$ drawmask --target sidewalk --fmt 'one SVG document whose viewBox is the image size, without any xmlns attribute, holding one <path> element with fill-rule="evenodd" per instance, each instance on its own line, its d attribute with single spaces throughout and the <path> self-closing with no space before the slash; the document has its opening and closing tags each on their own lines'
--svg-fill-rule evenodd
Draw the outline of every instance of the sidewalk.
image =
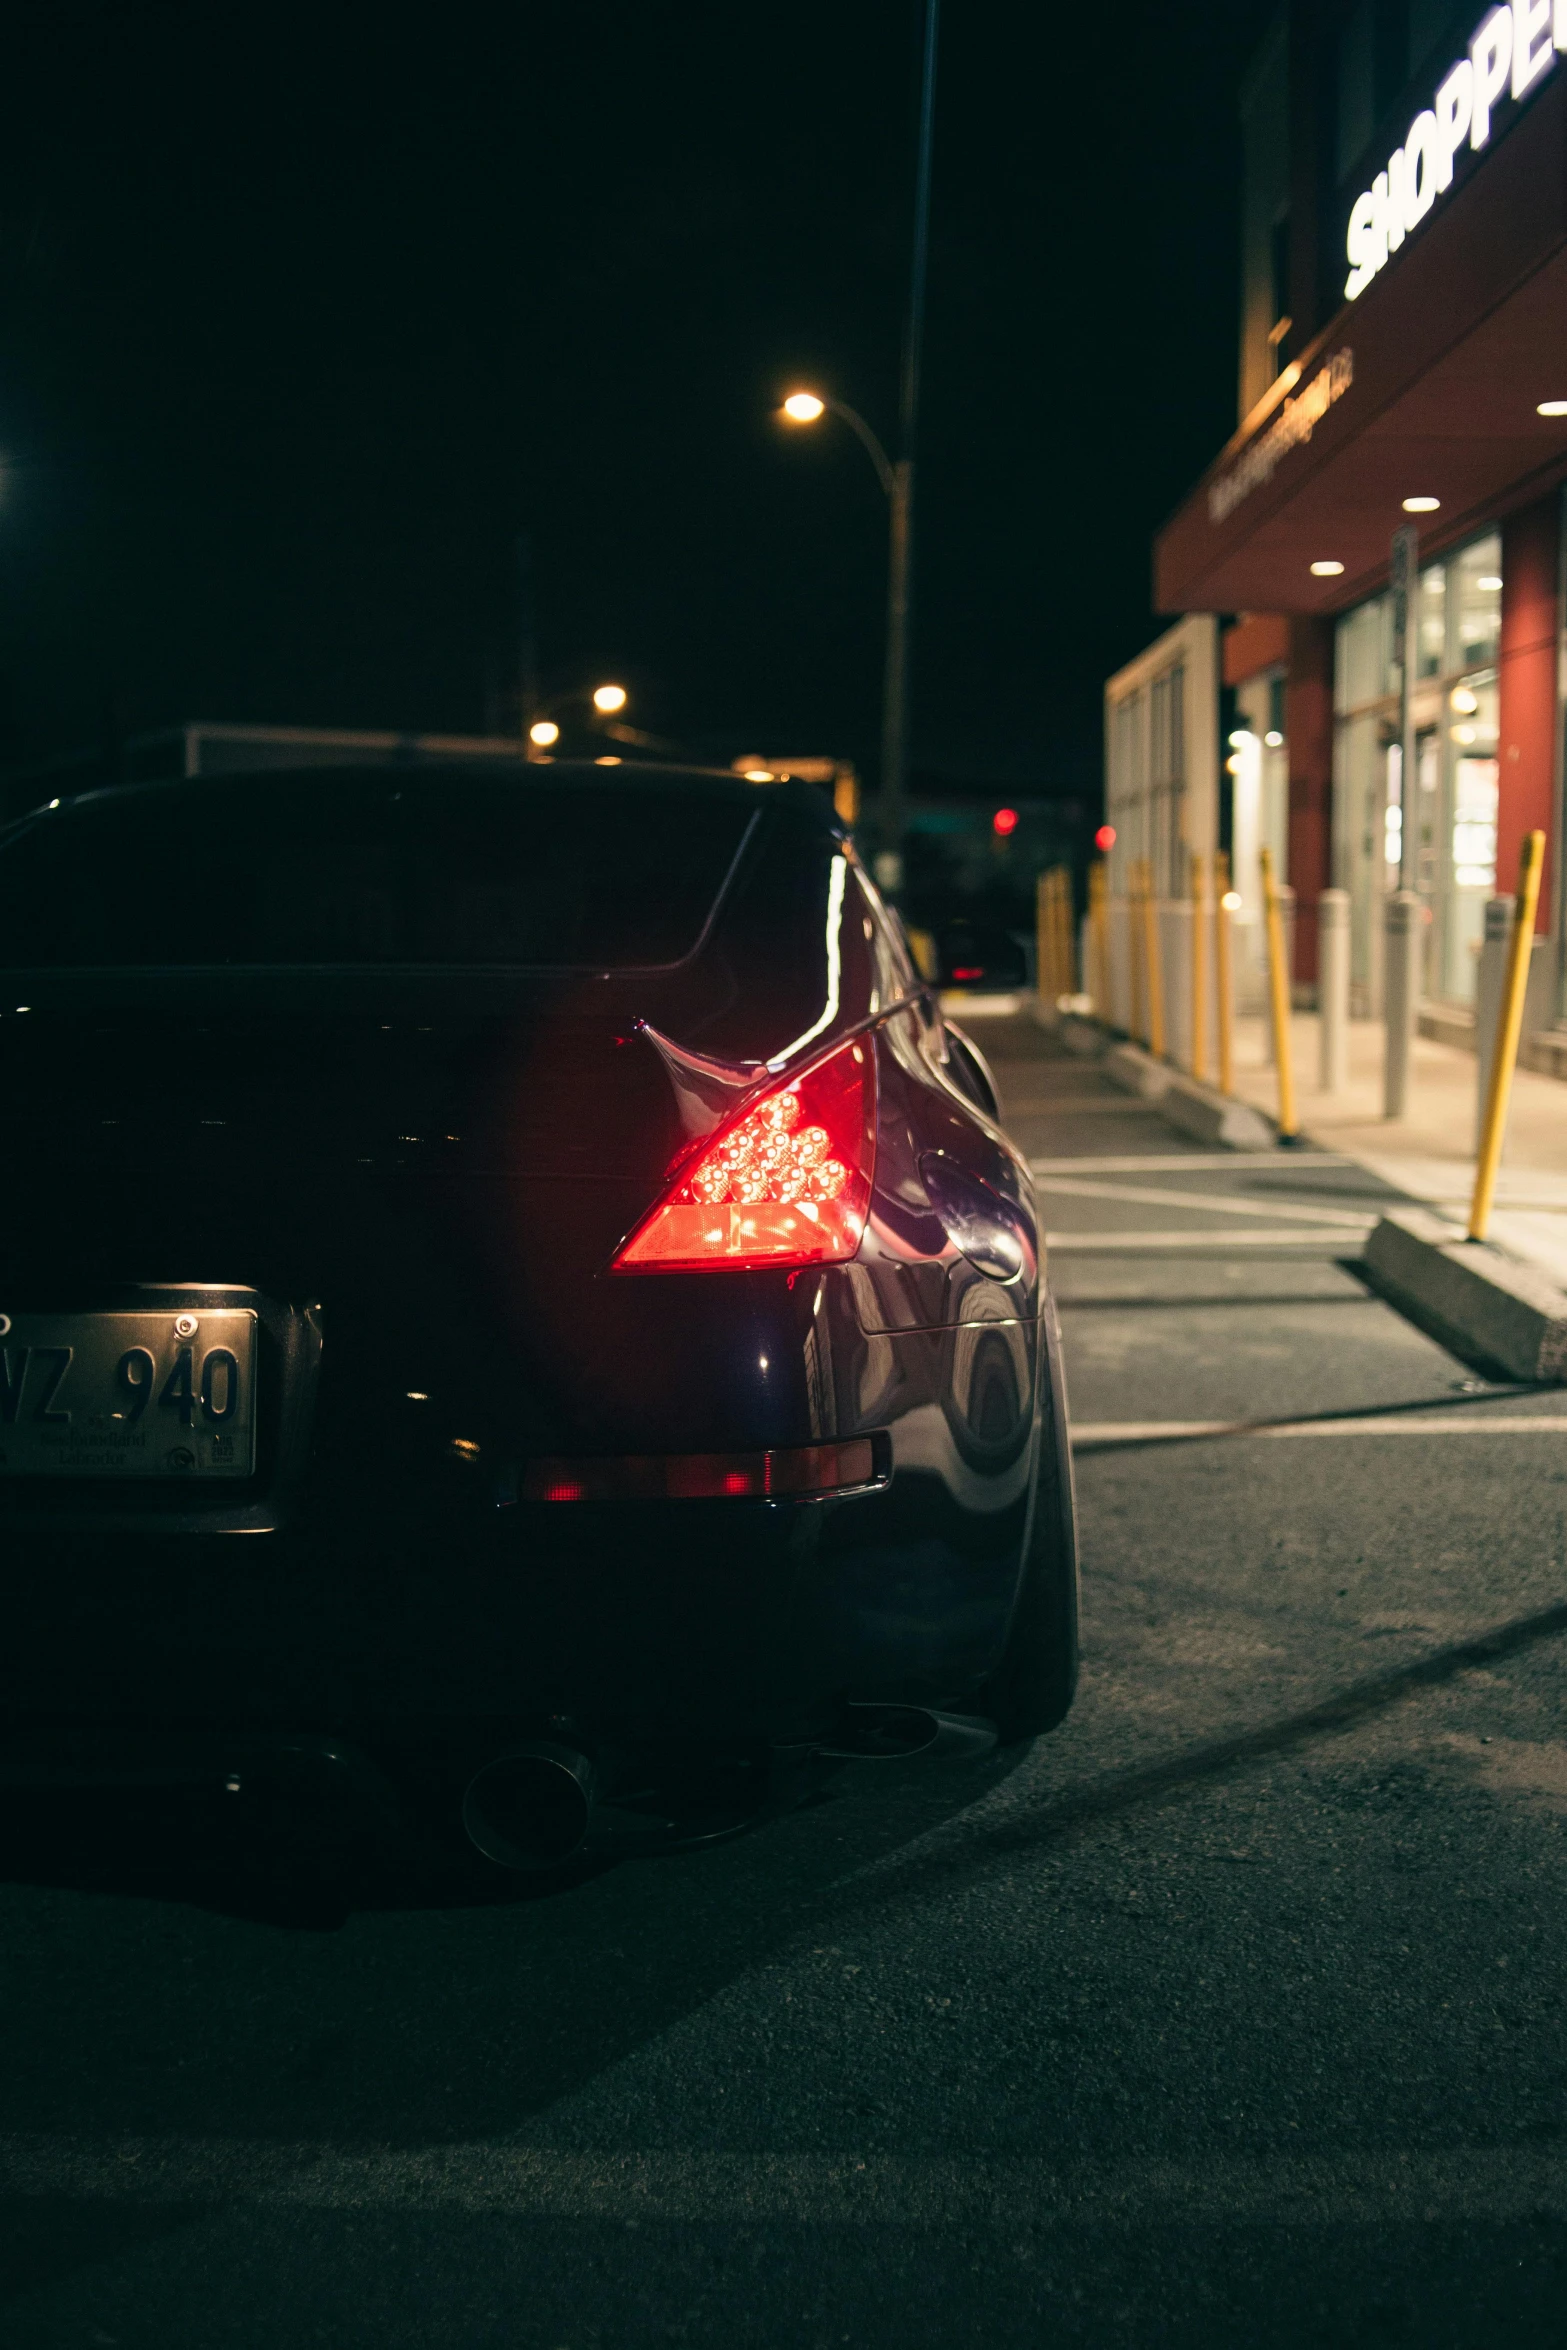
<svg viewBox="0 0 1567 2350">
<path fill-rule="evenodd" d="M 1408 1116 L 1394 1123 L 1381 1115 L 1384 1030 L 1379 1022 L 1353 1021 L 1349 1029 L 1350 1081 L 1340 1093 L 1326 1095 L 1318 1087 L 1318 1022 L 1315 1013 L 1296 1013 L 1292 1019 L 1292 1056 L 1299 1122 L 1308 1136 L 1322 1147 L 1350 1154 L 1385 1180 L 1461 1224 L 1467 1218 L 1473 1175 L 1477 1061 L 1471 1053 L 1420 1036 L 1414 1040 Z M 1522 1069 L 1515 1073 L 1507 1139 L 1489 1236 L 1507 1252 L 1535 1264 L 1567 1287 L 1567 1083 Z M 1267 1024 L 1258 1017 L 1235 1022 L 1235 1092 L 1271 1117 L 1277 1114 L 1277 1079 L 1267 1056 Z"/>
</svg>

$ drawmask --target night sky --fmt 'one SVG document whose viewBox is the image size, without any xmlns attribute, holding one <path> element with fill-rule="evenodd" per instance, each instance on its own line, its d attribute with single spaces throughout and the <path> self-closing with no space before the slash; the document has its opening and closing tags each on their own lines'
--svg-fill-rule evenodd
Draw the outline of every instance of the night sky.
<svg viewBox="0 0 1567 2350">
<path fill-rule="evenodd" d="M 707 756 L 833 750 L 875 768 L 885 564 L 885 508 L 864 454 L 840 427 L 787 435 L 770 412 L 792 382 L 814 381 L 893 432 L 912 182 L 917 0 L 783 8 L 520 2 L 509 8 L 32 10 L 11 26 L 0 196 L 0 752 L 12 764 L 179 718 L 479 731 L 515 693 L 514 540 L 532 532 L 545 690 L 616 676 L 633 689 L 632 717 Z M 1070 796 L 1097 782 L 1102 677 L 1150 639 L 1148 536 L 1233 427 L 1238 151 L 1235 86 L 1267 11 L 1253 0 L 1067 9 L 945 0 L 918 520 L 913 758 L 916 780 Z"/>
</svg>

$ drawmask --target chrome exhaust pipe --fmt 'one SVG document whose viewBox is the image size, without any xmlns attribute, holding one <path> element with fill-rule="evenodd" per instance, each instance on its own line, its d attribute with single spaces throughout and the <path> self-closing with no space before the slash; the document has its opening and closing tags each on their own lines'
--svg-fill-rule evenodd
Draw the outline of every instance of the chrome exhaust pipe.
<svg viewBox="0 0 1567 2350">
<path fill-rule="evenodd" d="M 500 1866 L 521 1871 L 541 1872 L 557 1868 L 583 1852 L 593 1819 L 596 1774 L 591 1759 L 579 1751 L 543 1740 L 514 1748 L 487 1764 L 472 1777 L 463 1796 L 462 1821 L 470 1840 L 485 1857 Z"/>
</svg>

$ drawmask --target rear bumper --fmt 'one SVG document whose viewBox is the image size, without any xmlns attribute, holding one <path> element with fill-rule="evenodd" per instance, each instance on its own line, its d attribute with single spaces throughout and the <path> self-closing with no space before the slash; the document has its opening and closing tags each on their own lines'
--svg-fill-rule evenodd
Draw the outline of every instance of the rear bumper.
<svg viewBox="0 0 1567 2350">
<path fill-rule="evenodd" d="M 440 1726 L 557 1724 L 587 1738 L 714 1744 L 808 1738 L 850 1696 L 957 1704 L 991 1664 L 1022 1539 L 1022 1504 L 975 1519 L 932 1476 L 905 1475 L 881 1490 L 821 1501 L 515 1504 L 477 1518 L 461 1507 L 256 1535 L 170 1537 L 130 1531 L 10 1534 L 0 1572 L 8 1635 L 0 1653 L 0 1777 L 7 1742 L 77 1730 L 131 1738 L 327 1733 L 375 1756 Z"/>
</svg>

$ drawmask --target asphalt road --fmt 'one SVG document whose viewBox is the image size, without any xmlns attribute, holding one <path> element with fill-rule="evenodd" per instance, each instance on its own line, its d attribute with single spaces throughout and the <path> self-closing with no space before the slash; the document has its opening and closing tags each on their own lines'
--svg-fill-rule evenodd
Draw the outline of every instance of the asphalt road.
<svg viewBox="0 0 1567 2350">
<path fill-rule="evenodd" d="M 928 2347 L 1567 2344 L 1567 1396 L 1499 1390 L 1399 1319 L 1351 1269 L 1379 1185 L 1330 1157 L 1216 1161 L 1017 1025 L 989 1032 L 1016 1135 L 1038 1158 L 1077 1427 L 1086 1629 L 1083 1690 L 1069 1722 L 1018 1766 L 862 1767 L 828 1800 L 728 1849 L 617 1870 L 562 1898 L 475 1902 L 453 1888 L 300 1901 L 285 1852 L 229 1845 L 227 1820 L 69 1807 L 24 1812 L 1 1843 L 0 2344 L 206 2350 L 462 2345 L 462 2350 L 643 2350 L 644 2345 Z"/>
</svg>

